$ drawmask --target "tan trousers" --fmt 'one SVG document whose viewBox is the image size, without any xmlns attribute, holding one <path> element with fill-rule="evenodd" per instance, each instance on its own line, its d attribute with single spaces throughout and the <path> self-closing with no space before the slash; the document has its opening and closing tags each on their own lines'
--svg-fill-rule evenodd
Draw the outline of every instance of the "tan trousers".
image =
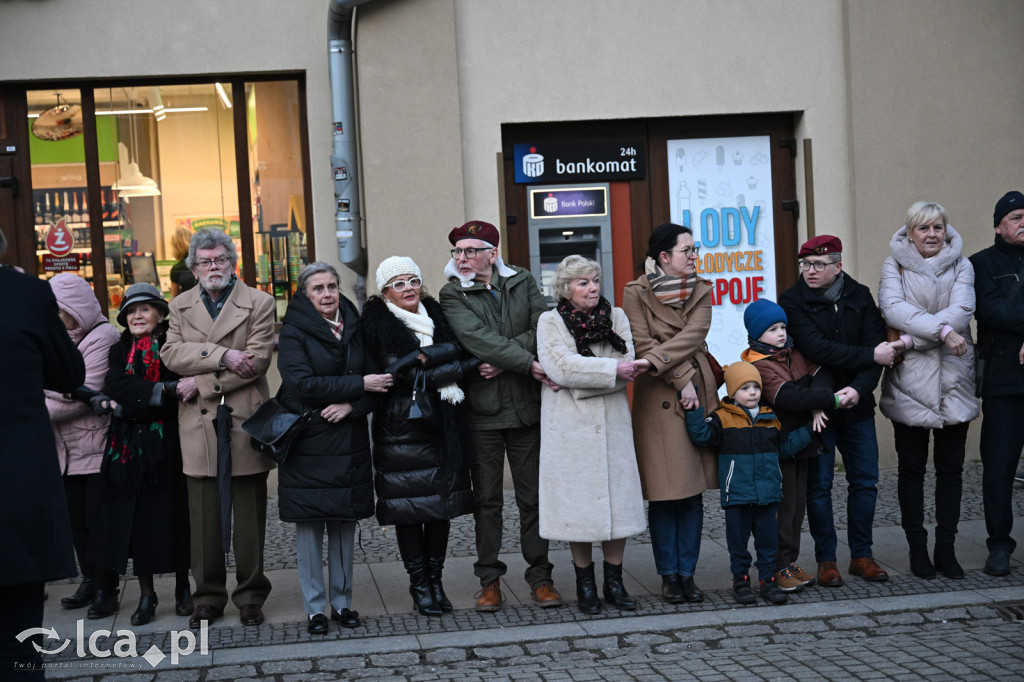
<svg viewBox="0 0 1024 682">
<path fill-rule="evenodd" d="M 233 518 L 232 537 L 236 570 L 237 585 L 231 596 L 233 602 L 238 608 L 252 603 L 262 606 L 271 590 L 271 584 L 264 572 L 263 565 L 266 524 L 267 482 L 269 472 L 232 478 L 232 506 Z M 216 478 L 187 477 L 191 532 L 191 569 L 195 584 L 194 601 L 197 606 L 206 604 L 223 609 L 228 601 L 225 558 L 222 548 L 218 486 Z"/>
</svg>

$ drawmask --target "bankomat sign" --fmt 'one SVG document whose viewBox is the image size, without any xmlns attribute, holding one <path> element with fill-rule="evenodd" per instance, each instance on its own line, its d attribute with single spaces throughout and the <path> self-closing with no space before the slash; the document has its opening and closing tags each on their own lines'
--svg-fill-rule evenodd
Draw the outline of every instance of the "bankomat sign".
<svg viewBox="0 0 1024 682">
<path fill-rule="evenodd" d="M 598 142 L 523 144 L 514 144 L 515 182 L 519 184 L 585 182 L 641 179 L 645 177 L 646 160 L 644 143 L 637 141 L 600 141 Z"/>
</svg>

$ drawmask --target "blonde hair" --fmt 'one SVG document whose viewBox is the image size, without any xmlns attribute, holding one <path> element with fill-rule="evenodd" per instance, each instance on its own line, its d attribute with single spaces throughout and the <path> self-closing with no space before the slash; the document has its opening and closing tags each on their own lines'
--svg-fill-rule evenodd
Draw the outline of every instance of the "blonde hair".
<svg viewBox="0 0 1024 682">
<path fill-rule="evenodd" d="M 944 228 L 948 226 L 948 218 L 945 209 L 940 205 L 934 202 L 918 201 L 909 208 L 905 225 L 908 232 L 917 226 L 927 224 L 940 217 Z"/>
<path fill-rule="evenodd" d="M 177 227 L 172 234 L 171 239 L 171 248 L 173 257 L 178 260 L 184 259 L 188 254 L 192 235 L 192 231 L 188 228 L 182 225 Z"/>
<path fill-rule="evenodd" d="M 571 255 L 563 259 L 556 268 L 554 281 L 552 287 L 553 296 L 556 301 L 568 298 L 570 284 L 573 280 L 594 273 L 599 279 L 601 275 L 601 265 L 597 262 L 579 255 Z"/>
</svg>

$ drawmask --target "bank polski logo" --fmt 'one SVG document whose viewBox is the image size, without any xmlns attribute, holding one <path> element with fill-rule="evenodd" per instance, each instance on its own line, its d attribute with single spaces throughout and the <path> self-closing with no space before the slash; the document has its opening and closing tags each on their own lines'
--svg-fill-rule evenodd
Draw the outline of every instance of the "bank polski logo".
<svg viewBox="0 0 1024 682">
<path fill-rule="evenodd" d="M 534 178 L 543 175 L 544 171 L 544 156 L 537 153 L 536 147 L 530 147 L 530 153 L 523 156 L 522 162 L 523 164 L 522 172 L 528 177 Z"/>
<path fill-rule="evenodd" d="M 113 656 L 119 658 L 143 658 L 153 669 L 169 656 L 154 644 L 140 656 L 137 647 L 137 638 L 133 631 L 125 629 L 116 630 L 117 640 L 111 649 L 103 649 L 98 639 L 108 637 L 113 634 L 110 630 L 99 629 L 86 636 L 84 629 L 84 620 L 78 619 L 76 627 L 76 655 L 82 659 L 90 658 L 103 659 Z M 168 633 L 170 644 L 170 665 L 177 665 L 180 657 L 191 655 L 196 651 L 196 635 L 190 630 L 178 631 L 172 630 Z M 36 635 L 43 635 L 45 644 L 48 640 L 61 640 L 55 627 L 45 628 L 37 627 L 24 630 L 15 636 L 20 643 Z M 36 651 L 44 656 L 43 663 L 44 669 L 58 666 L 45 660 L 45 656 L 60 654 L 71 644 L 72 640 L 64 639 L 63 643 L 47 648 L 33 641 L 32 646 Z M 208 623 L 202 620 L 199 639 L 199 653 L 204 656 L 209 654 Z M 90 667 L 102 667 L 100 661 L 90 661 Z M 74 665 L 65 660 L 59 666 L 70 668 Z"/>
<path fill-rule="evenodd" d="M 557 212 L 558 206 L 558 200 L 553 193 L 549 193 L 547 197 L 544 198 L 543 203 L 543 210 L 547 213 L 553 213 Z"/>
</svg>

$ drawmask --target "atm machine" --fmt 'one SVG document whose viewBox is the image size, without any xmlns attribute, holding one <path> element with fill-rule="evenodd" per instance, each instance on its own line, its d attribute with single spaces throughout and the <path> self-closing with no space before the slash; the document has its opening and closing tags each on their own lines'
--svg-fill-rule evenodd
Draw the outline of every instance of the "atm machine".
<svg viewBox="0 0 1024 682">
<path fill-rule="evenodd" d="M 527 188 L 528 200 L 528 229 L 530 249 L 530 269 L 538 281 L 549 305 L 553 307 L 555 303 L 552 294 L 555 270 L 559 262 L 569 255 L 577 254 L 597 261 L 602 267 L 602 295 L 614 301 L 613 261 L 609 201 L 609 186 L 606 182 L 574 185 L 566 184 L 546 186 L 532 185 Z"/>
</svg>

